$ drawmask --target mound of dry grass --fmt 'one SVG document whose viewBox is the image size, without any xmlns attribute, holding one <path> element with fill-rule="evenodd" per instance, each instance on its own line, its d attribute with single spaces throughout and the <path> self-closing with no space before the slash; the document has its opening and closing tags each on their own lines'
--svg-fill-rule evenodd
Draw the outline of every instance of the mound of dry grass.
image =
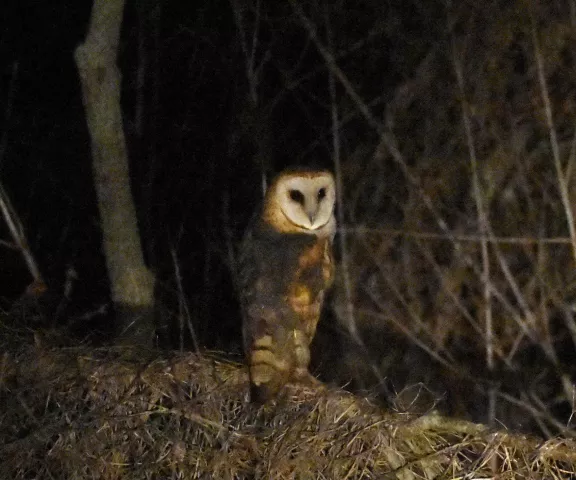
<svg viewBox="0 0 576 480">
<path fill-rule="evenodd" d="M 260 407 L 247 403 L 247 377 L 244 367 L 214 355 L 176 354 L 170 358 L 159 358 L 159 353 L 122 349 L 44 349 L 35 347 L 25 349 L 17 354 L 4 354 L 0 368 L 0 478 L 142 479 L 147 478 L 288 478 L 486 478 L 569 478 L 576 474 L 576 442 L 566 439 L 544 441 L 504 432 L 492 432 L 482 426 L 431 415 L 423 416 L 387 413 L 367 401 L 338 390 L 315 391 L 290 385 L 282 397 L 272 404 Z"/>
</svg>

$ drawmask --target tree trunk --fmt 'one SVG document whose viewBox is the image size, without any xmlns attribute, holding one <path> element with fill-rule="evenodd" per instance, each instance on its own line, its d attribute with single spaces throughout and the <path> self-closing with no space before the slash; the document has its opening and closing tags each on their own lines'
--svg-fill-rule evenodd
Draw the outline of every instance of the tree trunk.
<svg viewBox="0 0 576 480">
<path fill-rule="evenodd" d="M 75 58 L 81 79 L 83 98 L 91 141 L 93 173 L 103 233 L 103 245 L 116 315 L 116 326 L 120 342 L 151 345 L 153 340 L 154 278 L 144 262 L 138 228 L 135 208 L 131 193 L 127 156 L 120 103 L 120 73 L 116 64 L 118 46 L 125 0 L 94 0 L 88 34 L 84 44 L 79 45 L 75 52 Z"/>
</svg>

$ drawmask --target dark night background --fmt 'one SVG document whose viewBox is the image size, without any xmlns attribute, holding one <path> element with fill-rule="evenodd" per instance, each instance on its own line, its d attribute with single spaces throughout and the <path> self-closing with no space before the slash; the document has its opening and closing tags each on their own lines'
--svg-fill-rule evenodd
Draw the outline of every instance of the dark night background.
<svg viewBox="0 0 576 480">
<path fill-rule="evenodd" d="M 509 396 L 536 391 L 544 398 L 546 414 L 565 423 L 573 407 L 559 378 L 574 380 L 574 322 L 570 315 L 576 281 L 568 242 L 544 246 L 538 242 L 489 248 L 497 358 L 494 370 L 486 368 L 485 353 L 482 253 L 479 242 L 459 242 L 449 235 L 479 235 L 470 148 L 462 119 L 468 115 L 478 164 L 478 175 L 493 234 L 498 237 L 565 238 L 569 235 L 551 156 L 531 29 L 537 30 L 547 63 L 546 72 L 560 151 L 567 159 L 572 145 L 575 83 L 575 21 L 568 2 L 462 2 L 418 1 L 301 2 L 302 9 L 379 126 L 373 125 L 340 81 L 336 81 L 334 102 L 330 97 L 329 70 L 302 21 L 289 2 L 193 2 L 145 0 L 126 4 L 118 63 L 122 74 L 122 104 L 134 194 L 146 259 L 157 278 L 157 300 L 163 311 L 163 346 L 179 348 L 178 300 L 173 253 L 180 269 L 194 332 L 201 347 L 240 353 L 240 318 L 230 270 L 230 257 L 261 198 L 261 182 L 288 165 L 317 165 L 334 169 L 331 105 L 336 104 L 341 121 L 339 137 L 344 204 L 338 207 L 345 218 L 357 329 L 343 321 L 344 279 L 337 281 L 317 342 L 317 370 L 326 379 L 378 395 L 388 404 L 405 385 L 427 385 L 448 412 L 486 422 L 486 390 L 491 381 Z M 109 294 L 91 169 L 90 146 L 73 52 L 87 31 L 91 1 L 26 1 L 4 4 L 0 29 L 0 133 L 0 181 L 12 200 L 54 300 L 46 309 L 48 317 L 61 298 L 66 272 L 72 266 L 78 274 L 71 300 L 59 321 L 60 325 L 107 304 Z M 0 244 L 0 308 L 9 311 L 31 281 L 19 252 Z M 532 429 L 524 410 L 500 400 L 499 420 L 512 426 Z M 257 80 L 251 84 L 242 39 L 251 51 L 253 38 Z M 517 333 L 529 312 L 539 317 L 527 335 Z M 448 241 L 406 235 L 406 231 L 448 236 Z M 106 328 L 106 315 L 94 317 L 86 328 Z M 10 241 L 9 231 L 0 220 L 0 239 Z M 465 85 L 458 84 L 457 67 L 462 69 Z M 487 382 L 470 382 L 472 371 Z M 186 329 L 184 347 L 193 348 Z M 384 130 L 394 139 L 384 142 Z"/>
<path fill-rule="evenodd" d="M 159 278 L 160 294 L 171 297 L 173 266 L 170 249 L 176 250 L 202 344 L 209 347 L 232 348 L 239 335 L 237 309 L 227 263 L 227 248 L 238 241 L 261 197 L 262 174 L 268 176 L 291 164 L 331 166 L 331 155 L 326 72 L 318 68 L 319 58 L 287 5 L 267 6 L 268 24 L 262 22 L 257 57 L 267 57 L 258 94 L 264 106 L 250 104 L 243 56 L 230 2 L 200 2 L 128 3 L 124 19 L 119 63 L 123 76 L 123 106 L 133 185 L 147 260 Z M 3 28 L 2 49 L 5 148 L 1 166 L 2 178 L 23 221 L 34 253 L 49 284 L 56 289 L 64 280 L 65 269 L 72 265 L 79 275 L 73 308 L 82 310 L 106 301 L 107 281 L 100 245 L 100 229 L 91 175 L 89 142 L 73 51 L 85 36 L 92 2 L 22 2 L 8 10 Z M 17 252 L 3 252 L 2 295 L 8 301 L 20 295 L 30 280 Z M 349 33 L 362 41 L 363 27 L 372 26 L 360 7 L 355 19 L 345 19 Z M 305 81 L 316 98 L 306 104 L 286 84 Z M 385 75 L 386 63 L 378 66 L 379 81 L 391 82 L 393 73 Z M 260 149 L 269 155 L 264 166 L 254 159 Z M 248 3 L 246 29 L 253 19 Z M 144 81 L 138 85 L 139 68 L 144 69 Z"/>
</svg>

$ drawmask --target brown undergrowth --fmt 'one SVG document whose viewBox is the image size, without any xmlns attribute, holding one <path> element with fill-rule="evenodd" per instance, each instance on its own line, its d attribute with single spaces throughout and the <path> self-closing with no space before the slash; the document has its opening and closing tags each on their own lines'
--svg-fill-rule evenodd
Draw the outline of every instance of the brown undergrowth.
<svg viewBox="0 0 576 480">
<path fill-rule="evenodd" d="M 246 368 L 217 354 L 166 354 L 128 349 L 46 348 L 36 346 L 3 355 L 0 368 L 0 478 L 7 479 L 89 479 L 230 478 L 324 478 L 328 479 L 363 478 L 574 478 L 576 470 L 576 443 L 569 439 L 544 440 L 505 432 L 491 431 L 483 426 L 429 414 L 424 416 L 387 412 L 363 399 L 337 389 L 315 391 L 290 385 L 277 402 L 261 407 L 248 404 Z"/>
</svg>

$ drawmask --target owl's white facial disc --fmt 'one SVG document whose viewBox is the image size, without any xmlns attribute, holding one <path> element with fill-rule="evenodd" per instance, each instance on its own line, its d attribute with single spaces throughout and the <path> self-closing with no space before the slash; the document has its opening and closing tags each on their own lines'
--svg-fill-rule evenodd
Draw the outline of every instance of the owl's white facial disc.
<svg viewBox="0 0 576 480">
<path fill-rule="evenodd" d="M 333 212 L 335 201 L 335 187 L 334 180 L 331 174 L 326 172 L 311 176 L 294 176 L 285 178 L 278 186 L 277 194 L 279 198 L 279 203 L 283 213 L 290 222 L 303 229 L 315 231 L 329 224 L 333 218 Z"/>
</svg>

